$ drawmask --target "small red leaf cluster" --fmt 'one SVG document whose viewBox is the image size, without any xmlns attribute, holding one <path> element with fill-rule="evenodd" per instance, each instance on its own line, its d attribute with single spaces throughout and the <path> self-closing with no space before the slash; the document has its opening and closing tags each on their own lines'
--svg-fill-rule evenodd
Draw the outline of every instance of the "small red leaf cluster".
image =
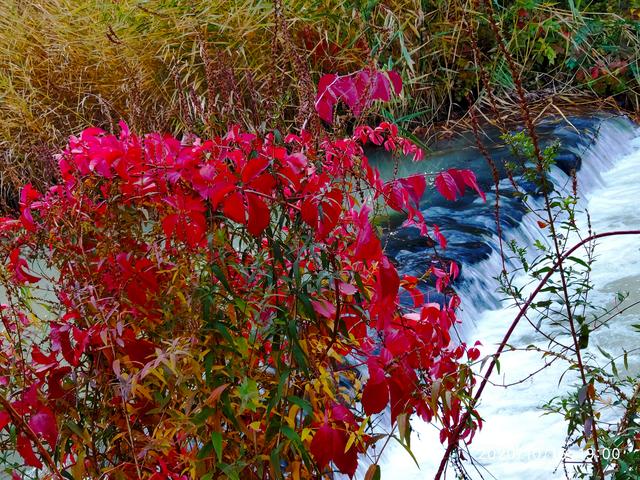
<svg viewBox="0 0 640 480">
<path fill-rule="evenodd" d="M 477 355 L 450 339 L 459 300 L 443 287 L 457 276 L 457 265 L 436 272 L 448 298 L 444 305 L 426 303 L 415 278 L 401 277 L 392 261 L 384 255 L 372 208 L 380 203 L 407 216 L 407 221 L 428 233 L 419 205 L 427 184 L 422 175 L 385 183 L 363 154 L 365 142 L 420 159 L 421 151 L 398 134 L 396 127 L 385 122 L 377 127 L 359 127 L 352 137 L 320 141 L 304 131 L 279 141 L 275 135 L 258 136 L 232 127 L 224 137 L 179 139 L 155 133 L 140 138 L 123 125 L 118 136 L 93 128 L 82 131 L 58 157 L 60 183 L 41 193 L 26 185 L 22 192 L 19 217 L 0 220 L 0 250 L 7 266 L 6 286 L 12 300 L 0 310 L 4 331 L 0 343 L 0 394 L 23 421 L 0 406 L 0 442 L 17 452 L 27 467 L 64 472 L 77 478 L 203 478 L 206 474 L 254 478 L 319 478 L 330 465 L 353 477 L 361 454 L 371 453 L 382 432 L 368 418 L 390 407 L 393 422 L 403 413 L 441 421 L 445 439 L 460 419 L 473 381 L 468 361 Z M 363 88 L 372 74 L 361 74 L 325 87 L 325 96 L 350 99 L 347 87 Z M 471 174 L 447 172 L 448 192 L 461 192 L 463 184 L 479 191 Z M 395 77 L 387 73 L 374 75 L 374 97 L 388 96 Z M 26 301 L 21 292 L 33 284 L 45 291 L 31 290 L 38 301 Z M 401 307 L 399 299 L 404 291 L 413 296 L 413 307 Z M 367 366 L 368 378 L 361 380 L 359 366 Z M 464 436 L 470 436 L 476 424 L 468 424 Z M 446 239 L 434 228 L 441 244 Z M 29 475 L 26 467 L 15 474 Z"/>
<path fill-rule="evenodd" d="M 435 179 L 435 186 L 441 195 L 448 200 L 455 200 L 459 197 L 463 196 L 466 188 L 474 189 L 484 200 L 486 200 L 485 194 L 480 188 L 477 182 L 475 174 L 471 170 L 449 169 L 438 174 Z"/>
<path fill-rule="evenodd" d="M 346 75 L 326 74 L 321 77 L 318 86 L 318 91 L 315 103 L 316 110 L 321 119 L 329 124 L 333 124 L 334 107 L 340 101 L 344 102 L 355 116 L 359 116 L 365 110 L 376 100 L 389 101 L 393 94 L 399 95 L 402 89 L 402 80 L 399 74 L 393 71 L 380 71 L 372 69 L 365 69 Z"/>
</svg>

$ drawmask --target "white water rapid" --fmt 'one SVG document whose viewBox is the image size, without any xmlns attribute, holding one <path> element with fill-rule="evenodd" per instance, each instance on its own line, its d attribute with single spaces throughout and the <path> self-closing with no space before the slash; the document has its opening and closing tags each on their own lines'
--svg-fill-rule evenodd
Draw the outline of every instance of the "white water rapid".
<svg viewBox="0 0 640 480">
<path fill-rule="evenodd" d="M 503 354 L 500 361 L 500 375 L 495 370 L 491 380 L 502 385 L 522 381 L 510 387 L 488 385 L 477 408 L 485 422 L 470 446 L 470 451 L 475 459 L 475 468 L 467 461 L 465 467 L 472 478 L 546 480 L 566 477 L 561 462 L 567 426 L 563 418 L 556 414 L 544 415 L 539 407 L 575 384 L 577 378 L 569 374 L 562 375 L 567 366 L 558 362 L 527 379 L 545 364 L 539 352 L 516 351 Z M 640 130 L 627 119 L 616 118 L 603 121 L 595 143 L 582 156 L 582 167 L 578 175 L 581 197 L 580 210 L 589 210 L 593 230 L 597 233 L 613 230 L 640 229 Z M 499 308 L 481 311 L 470 306 L 476 299 L 492 297 L 498 302 L 496 277 L 500 267 L 499 257 L 494 253 L 486 260 L 466 268 L 460 293 L 465 302 L 461 317 L 465 325 L 464 332 L 467 341 L 480 340 L 483 344 L 482 353 L 486 356 L 494 351 L 517 312 L 506 303 L 497 303 Z M 640 301 L 640 238 L 631 236 L 605 238 L 597 244 L 591 278 L 596 288 L 590 299 L 601 306 L 612 306 L 617 291 L 630 292 L 626 304 Z M 411 447 L 420 469 L 400 445 L 390 446 L 381 465 L 382 478 L 410 480 L 433 479 L 444 450 L 433 427 L 416 420 L 412 422 L 413 432 Z M 624 349 L 634 352 L 629 355 L 629 373 L 636 374 L 640 368 L 638 334 L 633 335 L 631 323 L 639 323 L 640 309 L 637 305 L 615 318 L 610 328 L 602 328 L 591 335 L 588 351 L 605 360 L 598 352 L 597 345 L 614 354 L 621 354 Z M 531 246 L 536 238 L 543 238 L 544 234 L 530 215 L 526 215 L 518 228 L 505 231 L 505 239 L 516 238 L 521 245 Z M 529 323 L 522 321 L 509 342 L 513 346 L 523 348 L 533 344 L 544 348 L 547 342 Z M 581 215 L 578 220 L 583 233 L 587 231 L 587 215 Z M 449 467 L 447 478 L 455 478 L 455 471 Z M 496 245 L 495 237 L 488 242 Z"/>
</svg>

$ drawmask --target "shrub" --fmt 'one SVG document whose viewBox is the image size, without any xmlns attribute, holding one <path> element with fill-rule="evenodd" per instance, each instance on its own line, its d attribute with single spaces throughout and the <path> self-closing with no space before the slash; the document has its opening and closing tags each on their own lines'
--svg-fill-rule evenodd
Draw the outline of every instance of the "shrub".
<svg viewBox="0 0 640 480">
<path fill-rule="evenodd" d="M 393 152 L 419 156 L 417 147 L 397 135 L 397 128 L 385 122 L 376 128 L 358 127 L 353 137 L 319 140 L 307 133 L 258 137 L 233 126 L 225 136 L 206 140 L 149 134 L 140 139 L 122 123 L 119 137 L 91 127 L 72 139 L 58 159 L 60 183 L 41 194 L 28 184 L 21 191 L 21 217 L 0 222 L 1 246 L 7 262 L 3 277 L 9 303 L 2 306 L 3 337 L 0 346 L 0 433 L 7 469 L 22 478 L 36 477 L 35 469 L 69 478 L 213 478 L 223 474 L 231 478 L 319 477 L 334 468 L 353 477 L 360 454 L 368 454 L 375 474 L 379 453 L 371 448 L 383 438 L 393 436 L 408 448 L 411 415 L 440 422 L 442 442 L 457 428 L 473 381 L 468 362 L 477 358 L 478 350 L 453 343 L 448 332 L 456 322 L 457 296 L 449 295 L 443 305 L 426 303 L 413 277 L 401 277 L 385 255 L 370 218 L 375 202 L 407 214 L 407 221 L 428 231 L 417 205 L 427 185 L 424 175 L 383 183 L 362 152 L 367 141 Z M 450 171 L 436 182 L 450 196 L 477 186 L 470 171 Z M 454 263 L 436 272 L 442 290 L 458 273 Z M 389 407 L 394 430 L 387 432 L 375 417 Z M 462 437 L 469 439 L 480 420 L 474 415 L 463 426 Z M 411 293 L 414 304 L 403 307 L 398 303 L 401 290 Z M 49 293 L 37 294 L 39 285 Z"/>
</svg>

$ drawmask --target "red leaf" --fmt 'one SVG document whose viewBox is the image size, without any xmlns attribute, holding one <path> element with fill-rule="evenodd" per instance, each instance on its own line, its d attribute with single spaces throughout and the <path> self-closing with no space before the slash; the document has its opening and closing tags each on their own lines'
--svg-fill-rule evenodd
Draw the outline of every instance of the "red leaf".
<svg viewBox="0 0 640 480">
<path fill-rule="evenodd" d="M 232 183 L 221 182 L 217 182 L 210 188 L 206 192 L 206 194 L 209 198 L 213 209 L 217 209 L 219 204 L 226 195 L 236 189 L 236 185 Z"/>
<path fill-rule="evenodd" d="M 177 225 L 179 221 L 179 215 L 175 214 L 171 214 L 166 216 L 166 217 L 162 219 L 162 227 L 166 238 L 169 242 L 172 237 Z"/>
<path fill-rule="evenodd" d="M 89 330 L 82 330 L 74 326 L 73 329 L 73 337 L 76 342 L 76 346 L 74 350 L 74 360 L 73 365 L 76 366 L 79 364 L 79 360 L 89 343 L 90 339 Z"/>
<path fill-rule="evenodd" d="M 316 432 L 310 444 L 310 451 L 321 469 L 327 466 L 330 461 L 334 458 L 336 451 L 343 450 L 346 445 L 341 439 L 340 432 L 334 429 L 327 424 L 323 424 Z"/>
<path fill-rule="evenodd" d="M 32 448 L 32 444 L 30 440 L 24 435 L 19 433 L 17 436 L 17 450 L 24 460 L 26 465 L 34 467 L 39 469 L 43 467 L 42 462 L 37 458 L 33 452 Z"/>
<path fill-rule="evenodd" d="M 265 194 L 269 195 L 273 190 L 276 184 L 274 177 L 270 172 L 265 172 L 252 180 L 248 186 L 251 190 L 259 192 Z"/>
<path fill-rule="evenodd" d="M 38 435 L 44 438 L 51 447 L 55 447 L 58 435 L 58 431 L 55 418 L 51 411 L 44 409 L 39 412 L 31 416 L 31 417 L 28 423 L 32 430 Z"/>
<path fill-rule="evenodd" d="M 343 282 L 340 282 L 339 287 L 340 292 L 345 295 L 353 295 L 357 293 L 357 288 L 351 284 Z"/>
<path fill-rule="evenodd" d="M 51 371 L 47 377 L 48 392 L 48 396 L 50 400 L 58 399 L 64 396 L 66 392 L 62 385 L 62 381 L 65 376 L 71 372 L 71 367 L 67 366 L 63 366 L 65 367 L 56 368 Z"/>
<path fill-rule="evenodd" d="M 75 362 L 74 357 L 74 350 L 71 344 L 69 333 L 70 329 L 69 325 L 52 324 L 50 334 L 52 351 L 61 352 L 65 360 L 67 360 L 70 364 L 74 365 Z"/>
<path fill-rule="evenodd" d="M 391 410 L 391 420 L 392 424 L 395 423 L 397 416 L 403 413 L 408 413 L 411 408 L 410 403 L 410 398 L 411 392 L 415 387 L 410 378 L 403 372 L 400 373 L 397 368 L 389 379 L 389 387 Z"/>
<path fill-rule="evenodd" d="M 40 278 L 30 274 L 27 270 L 28 269 L 28 265 L 25 259 L 20 257 L 20 248 L 16 246 L 11 252 L 9 256 L 10 266 L 14 273 L 16 279 L 21 283 L 34 283 L 39 282 Z"/>
<path fill-rule="evenodd" d="M 357 468 L 358 462 L 357 456 L 358 452 L 354 443 L 345 453 L 345 449 L 349 436 L 345 430 L 334 428 L 325 423 L 316 432 L 310 444 L 310 450 L 317 462 L 319 467 L 323 470 L 331 460 L 341 472 L 353 477 Z"/>
<path fill-rule="evenodd" d="M 439 173 L 436 177 L 435 182 L 435 186 L 439 193 L 446 199 L 452 201 L 456 199 L 459 193 L 455 180 L 449 171 Z"/>
<path fill-rule="evenodd" d="M 301 205 L 301 216 L 304 222 L 308 224 L 311 228 L 317 228 L 318 222 L 318 209 L 316 204 L 311 197 L 307 197 L 302 200 Z"/>
<path fill-rule="evenodd" d="M 414 307 L 419 307 L 423 305 L 425 301 L 425 298 L 423 293 L 417 288 L 410 288 L 412 289 L 407 289 L 411 295 L 413 300 Z"/>
<path fill-rule="evenodd" d="M 336 466 L 342 473 L 346 474 L 350 477 L 353 478 L 357 469 L 358 463 L 358 453 L 354 443 L 345 453 L 344 448 L 348 440 L 348 436 L 346 432 L 340 432 L 344 442 L 344 445 L 342 449 L 335 454 L 334 458 L 334 462 Z"/>
<path fill-rule="evenodd" d="M 377 72 L 375 76 L 373 93 L 372 94 L 372 100 L 381 100 L 385 102 L 390 100 L 391 89 L 391 85 L 388 77 L 385 73 L 381 72 Z"/>
<path fill-rule="evenodd" d="M 264 230 L 266 229 L 270 222 L 270 212 L 268 207 L 264 201 L 258 196 L 249 192 L 247 195 L 248 211 L 248 222 L 247 226 L 248 230 L 252 235 L 257 236 L 261 235 Z"/>
<path fill-rule="evenodd" d="M 438 226 L 434 224 L 433 227 L 434 234 L 439 244 L 442 249 L 446 249 L 447 247 L 447 241 L 443 234 L 441 232 Z"/>
<path fill-rule="evenodd" d="M 348 408 L 343 405 L 334 402 L 331 409 L 331 413 L 333 420 L 340 421 L 351 425 L 352 426 L 357 426 L 356 420 L 354 415 Z"/>
<path fill-rule="evenodd" d="M 33 345 L 32 348 L 31 357 L 34 362 L 41 365 L 55 365 L 58 363 L 56 359 L 56 352 L 51 352 L 47 357 L 37 345 Z"/>
<path fill-rule="evenodd" d="M 370 377 L 364 388 L 361 401 L 365 414 L 370 415 L 381 412 L 389 403 L 389 388 L 383 372 L 381 378 L 379 375 L 373 376 L 371 365 L 369 367 Z"/>
<path fill-rule="evenodd" d="M 381 297 L 387 301 L 394 301 L 398 293 L 399 285 L 400 283 L 398 274 L 396 269 L 390 261 L 385 257 L 384 257 L 379 267 L 377 279 L 378 279 L 378 285 Z"/>
<path fill-rule="evenodd" d="M 359 114 L 360 107 L 359 103 L 361 102 L 360 96 L 354 80 L 352 76 L 347 76 L 343 77 L 339 77 L 334 83 L 331 88 L 336 95 L 336 98 L 344 101 L 354 113 L 355 115 Z"/>
<path fill-rule="evenodd" d="M 225 216 L 238 223 L 246 224 L 246 215 L 245 206 L 242 194 L 240 192 L 236 191 L 229 196 L 223 203 L 223 212 Z"/>
<path fill-rule="evenodd" d="M 449 272 L 449 274 L 450 278 L 454 280 L 458 277 L 460 272 L 458 264 L 454 261 L 451 261 Z"/>
<path fill-rule="evenodd" d="M 5 427 L 11 422 L 11 418 L 9 414 L 8 413 L 4 411 L 0 411 L 0 430 L 1 430 Z"/>
<path fill-rule="evenodd" d="M 314 310 L 317 313 L 321 316 L 327 318 L 334 318 L 336 311 L 336 307 L 332 303 L 325 299 L 321 299 L 320 301 L 315 301 L 315 300 L 311 302 Z"/>
<path fill-rule="evenodd" d="M 242 183 L 248 183 L 255 178 L 261 173 L 268 167 L 270 162 L 268 158 L 262 157 L 250 159 L 242 170 Z"/>
<path fill-rule="evenodd" d="M 354 111 L 354 114 L 358 115 L 362 112 L 360 107 L 366 107 L 365 102 L 370 103 L 371 100 L 370 95 L 371 82 L 371 78 L 367 70 L 361 70 L 352 75 L 356 78 L 354 78 L 354 82 L 357 90 L 359 99 L 358 106 L 358 112 Z"/>
<path fill-rule="evenodd" d="M 317 238 L 319 239 L 324 238 L 331 232 L 336 225 L 340 217 L 342 210 L 343 195 L 341 191 L 333 188 L 328 194 L 326 194 L 321 204 L 321 215 Z"/>
<path fill-rule="evenodd" d="M 315 107 L 321 119 L 329 124 L 333 124 L 333 108 L 336 102 L 336 97 L 330 88 L 338 77 L 333 74 L 326 74 L 320 78 L 318 86 L 318 94 L 315 103 Z"/>
<path fill-rule="evenodd" d="M 387 74 L 394 88 L 395 94 L 399 95 L 402 89 L 402 80 L 400 76 L 397 72 L 393 71 L 388 71 Z"/>
<path fill-rule="evenodd" d="M 450 169 L 440 173 L 436 176 L 435 183 L 436 188 L 445 199 L 454 201 L 459 196 L 464 195 L 465 186 L 474 190 L 486 201 L 486 196 L 477 183 L 475 174 L 469 170 Z"/>
<path fill-rule="evenodd" d="M 374 231 L 369 219 L 370 208 L 365 206 L 361 209 L 356 218 L 356 226 L 359 228 L 355 245 L 354 258 L 358 260 L 378 260 L 382 255 L 382 249 L 380 241 Z"/>
<path fill-rule="evenodd" d="M 414 175 L 400 180 L 401 185 L 404 187 L 408 194 L 410 199 L 413 201 L 416 207 L 419 207 L 422 198 L 426 187 L 426 180 L 424 175 Z"/>
<path fill-rule="evenodd" d="M 480 354 L 480 352 L 478 348 L 472 347 L 467 350 L 467 356 L 470 361 L 475 361 L 479 358 Z"/>
<path fill-rule="evenodd" d="M 482 199 L 486 201 L 486 197 L 483 191 L 482 191 L 477 183 L 476 175 L 470 170 L 457 170 L 458 174 L 462 177 L 465 185 L 474 190 L 480 195 Z"/>
</svg>

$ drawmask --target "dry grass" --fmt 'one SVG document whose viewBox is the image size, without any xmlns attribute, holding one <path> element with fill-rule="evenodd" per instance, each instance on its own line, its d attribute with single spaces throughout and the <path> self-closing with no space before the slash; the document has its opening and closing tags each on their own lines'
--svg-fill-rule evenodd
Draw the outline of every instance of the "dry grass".
<svg viewBox="0 0 640 480">
<path fill-rule="evenodd" d="M 0 197 L 7 198 L 14 186 L 28 179 L 43 185 L 49 182 L 47 165 L 50 151 L 58 150 L 68 136 L 89 125 L 112 129 L 119 119 L 125 119 L 135 130 L 208 133 L 221 132 L 231 121 L 255 129 L 286 128 L 294 118 L 299 99 L 300 79 L 292 58 L 299 51 L 298 57 L 308 59 L 309 69 L 331 68 L 344 71 L 362 67 L 368 54 L 351 45 L 358 20 L 338 1 L 324 1 L 321 10 L 311 1 L 286 1 L 282 24 L 287 28 L 278 29 L 272 3 L 258 0 L 178 1 L 160 0 L 5 0 L 0 3 L 0 148 Z M 341 47 L 338 55 L 324 45 Z"/>
<path fill-rule="evenodd" d="M 475 0 L 287 0 L 283 1 L 243 0 L 6 0 L 0 3 L 0 199 L 15 206 L 15 187 L 28 179 L 42 187 L 51 182 L 50 154 L 64 144 L 68 136 L 91 124 L 112 130 L 119 119 L 125 119 L 136 131 L 194 132 L 200 134 L 216 134 L 232 122 L 257 130 L 294 128 L 309 120 L 310 84 L 325 72 L 347 73 L 373 63 L 401 71 L 406 82 L 403 97 L 373 114 L 394 118 L 409 131 L 441 122 L 450 128 L 468 108 L 467 93 L 481 104 L 486 101 L 486 90 L 479 77 L 480 65 L 489 73 L 491 88 L 508 110 L 510 91 L 513 85 L 484 20 L 486 14 Z M 517 28 L 516 6 L 498 11 L 506 39 L 530 91 L 548 90 L 567 98 L 589 92 L 605 97 L 613 92 L 601 90 L 600 84 L 576 78 L 590 63 L 608 65 L 618 57 L 608 49 L 589 48 L 589 42 L 617 43 L 622 53 L 637 63 L 639 44 L 637 30 L 625 25 L 614 40 L 606 37 L 607 29 L 590 31 L 592 18 L 602 18 L 616 26 L 617 14 L 584 15 L 544 3 L 531 12 L 529 33 Z M 616 72 L 610 72 L 605 87 L 628 96 L 630 105 L 638 107 L 637 80 L 618 85 Z M 564 62 L 574 53 L 584 51 L 583 66 L 569 72 Z M 550 45 L 557 50 L 553 63 L 540 55 Z M 558 40 L 558 29 L 572 32 L 573 40 Z M 475 37 L 479 55 L 474 53 L 471 31 Z M 282 4 L 279 14 L 273 6 Z"/>
</svg>

